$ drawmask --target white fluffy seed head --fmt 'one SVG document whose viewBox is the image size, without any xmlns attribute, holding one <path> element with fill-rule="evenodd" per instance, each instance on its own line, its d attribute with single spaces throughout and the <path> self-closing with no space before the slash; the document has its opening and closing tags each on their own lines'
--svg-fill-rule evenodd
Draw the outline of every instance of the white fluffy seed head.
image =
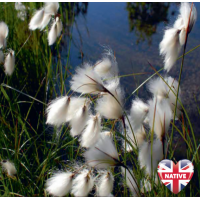
<svg viewBox="0 0 200 200">
<path fill-rule="evenodd" d="M 186 34 L 186 29 L 184 28 L 180 31 L 179 36 L 179 41 L 181 46 L 183 46 L 185 44 Z"/>
<path fill-rule="evenodd" d="M 58 37 L 62 34 L 61 33 L 63 27 L 62 22 L 59 17 L 56 17 L 56 20 L 53 21 L 51 28 L 48 34 L 48 40 L 49 46 L 53 45 L 56 41 L 57 37 Z"/>
<path fill-rule="evenodd" d="M 182 2 L 180 8 L 180 15 L 182 16 L 185 28 L 186 29 L 188 25 L 189 17 L 189 15 L 190 17 L 189 29 L 189 33 L 190 33 L 197 19 L 197 13 L 196 8 L 193 3 L 192 9 L 192 13 L 191 10 L 191 3 L 186 2 Z M 190 11 L 191 13 L 191 17 L 190 15 Z"/>
<path fill-rule="evenodd" d="M 183 19 L 181 15 L 178 15 L 178 16 L 173 26 L 175 29 L 182 30 L 180 29 L 184 28 L 184 23 Z"/>
<path fill-rule="evenodd" d="M 97 112 L 101 114 L 104 117 L 108 119 L 121 119 L 123 115 L 123 107 L 122 109 L 123 104 L 124 94 L 123 90 L 119 87 L 118 81 L 116 82 L 111 82 L 108 86 L 107 84 L 106 89 L 112 94 L 107 93 L 103 94 L 103 96 L 102 97 L 98 99 L 96 108 L 95 108 Z"/>
<path fill-rule="evenodd" d="M 0 36 L 0 49 L 3 48 L 5 48 L 7 46 L 7 42 L 5 38 L 4 40 L 4 38 Z"/>
<path fill-rule="evenodd" d="M 57 37 L 57 24 L 55 20 L 54 20 L 51 26 L 50 30 L 48 34 L 48 42 L 49 46 L 53 45 L 56 41 Z"/>
<path fill-rule="evenodd" d="M 17 17 L 23 21 L 25 20 L 27 15 L 25 10 L 23 11 L 18 11 L 17 16 Z"/>
<path fill-rule="evenodd" d="M 168 100 L 167 99 L 163 99 L 163 100 L 159 102 L 154 99 L 153 100 L 149 100 L 149 125 L 152 131 L 154 131 L 158 139 L 159 137 L 160 141 L 164 135 L 167 134 L 170 124 L 171 118 L 172 120 L 172 113 L 170 105 Z"/>
<path fill-rule="evenodd" d="M 131 130 L 129 129 L 127 129 L 127 137 L 128 141 L 132 144 L 130 145 L 127 141 L 126 144 L 126 150 L 129 152 L 133 151 L 133 147 L 136 148 L 136 147 L 140 147 L 143 143 L 146 137 L 146 134 L 144 129 L 143 126 L 142 127 L 134 131 L 134 136 Z M 124 147 L 125 145 L 125 140 L 124 142 Z"/>
<path fill-rule="evenodd" d="M 91 175 L 91 171 L 89 171 L 85 169 L 85 170 L 82 171 L 73 181 L 72 189 L 71 192 L 74 196 L 79 197 L 83 197 L 88 196 L 89 193 L 92 189 L 94 185 L 94 178 L 92 174 Z"/>
<path fill-rule="evenodd" d="M 173 112 L 175 111 L 176 99 L 177 92 L 178 88 L 178 83 L 174 78 L 170 77 L 166 77 L 165 80 L 167 83 L 171 88 L 171 91 L 169 87 L 168 86 L 168 91 L 169 103 L 171 108 Z M 176 116 L 179 118 L 181 116 L 181 112 L 182 108 L 180 103 L 179 102 L 178 100 L 177 103 Z M 179 93 L 178 98 L 181 102 L 181 89 L 179 86 Z"/>
<path fill-rule="evenodd" d="M 149 108 L 148 104 L 144 103 L 143 101 L 138 98 L 132 101 L 132 106 L 130 112 L 130 118 L 131 124 L 134 130 L 135 131 L 139 129 L 141 129 L 143 121 L 144 121 L 145 117 L 146 117 L 149 110 Z"/>
<path fill-rule="evenodd" d="M 187 27 L 191 9 L 191 4 L 186 2 L 182 2 L 180 8 L 180 14 L 174 24 L 173 28 L 168 28 L 170 29 L 165 30 L 165 33 L 163 39 L 160 44 L 160 53 L 164 58 L 164 69 L 168 72 L 169 72 L 171 68 L 172 68 L 176 61 L 180 52 L 182 46 L 185 44 L 186 32 Z M 193 5 L 190 19 L 189 28 L 189 33 L 191 32 L 192 28 L 195 23 L 197 19 L 197 12 L 195 6 Z"/>
<path fill-rule="evenodd" d="M 47 115 L 47 119 L 46 124 L 49 124 L 54 125 L 59 127 L 60 126 L 67 121 L 67 115 L 69 107 L 70 102 L 70 98 L 67 96 L 63 96 L 65 97 L 61 97 L 54 99 L 56 100 L 51 101 L 46 110 Z"/>
<path fill-rule="evenodd" d="M 56 29 L 57 35 L 57 37 L 60 37 L 63 27 L 62 22 L 60 19 L 61 18 L 56 17 L 56 27 L 57 31 Z"/>
<path fill-rule="evenodd" d="M 93 146 L 94 145 L 95 145 L 98 140 L 100 136 L 101 126 L 101 119 L 99 115 L 94 116 L 92 115 L 91 114 L 89 121 L 88 119 L 87 125 L 85 129 L 82 134 L 81 141 L 81 146 L 84 147 L 88 148 Z"/>
<path fill-rule="evenodd" d="M 80 135 L 86 125 L 89 115 L 88 112 L 89 114 L 89 103 L 84 103 L 86 104 L 81 107 L 81 109 L 80 107 L 74 115 L 70 122 L 71 128 L 70 134 L 74 137 L 75 136 Z"/>
<path fill-rule="evenodd" d="M 0 48 L 5 48 L 6 46 L 6 39 L 8 35 L 9 31 L 7 24 L 4 22 L 0 22 Z"/>
<path fill-rule="evenodd" d="M 4 61 L 4 55 L 2 51 L 0 49 L 0 63 L 3 63 Z"/>
<path fill-rule="evenodd" d="M 31 19 L 30 23 L 29 24 L 29 28 L 30 30 L 34 30 L 40 28 L 41 24 L 43 20 L 44 15 L 45 11 L 44 13 L 44 8 L 41 9 L 36 11 L 34 15 Z"/>
<path fill-rule="evenodd" d="M 10 50 L 5 59 L 4 65 L 5 73 L 6 75 L 11 76 L 13 74 L 15 67 L 15 52 L 12 50 Z"/>
<path fill-rule="evenodd" d="M 15 9 L 19 11 L 24 10 L 27 8 L 20 2 L 15 2 Z"/>
<path fill-rule="evenodd" d="M 73 76 L 71 82 L 70 80 L 71 89 L 77 92 L 83 93 L 84 94 L 88 93 L 89 94 L 97 94 L 101 92 L 104 92 L 104 89 L 103 84 L 100 78 L 94 71 L 89 63 L 84 63 L 83 66 L 77 68 L 76 70 L 76 74 Z"/>
<path fill-rule="evenodd" d="M 160 50 L 160 54 L 164 57 L 164 69 L 168 72 L 169 72 L 171 68 L 172 68 L 176 61 L 180 52 L 181 48 L 181 46 L 179 42 L 179 34 L 178 32 L 179 30 L 175 28 L 171 28 L 166 30 L 165 29 L 165 33 L 163 39 L 160 44 L 159 46 Z"/>
<path fill-rule="evenodd" d="M 110 59 L 108 58 L 104 58 L 101 60 L 97 61 L 96 65 L 95 63 L 95 67 L 94 69 L 97 74 L 102 77 L 106 75 L 108 73 L 109 73 L 112 67 L 112 63 Z"/>
<path fill-rule="evenodd" d="M 156 78 L 151 80 L 150 81 L 148 85 L 148 88 L 150 92 L 155 96 L 153 97 L 159 98 L 157 99 L 161 100 L 168 97 L 167 88 L 167 86 L 163 80 L 159 77 Z"/>
<path fill-rule="evenodd" d="M 51 19 L 51 14 L 49 14 L 45 13 L 42 21 L 39 27 L 38 28 L 42 31 L 49 23 Z"/>
<path fill-rule="evenodd" d="M 178 40 L 178 29 L 174 28 L 169 28 L 165 30 L 164 34 L 163 39 L 160 44 L 159 46 L 160 48 L 160 54 L 163 55 L 167 54 L 170 49 L 174 46 L 175 46 Z"/>
<path fill-rule="evenodd" d="M 113 77 L 118 75 L 118 65 L 115 57 L 112 50 L 110 49 L 105 49 L 105 53 L 103 54 L 103 58 L 101 60 L 97 61 L 96 65 L 95 63 L 95 67 L 94 69 L 97 74 L 101 77 L 103 78 L 106 77 Z"/>
<path fill-rule="evenodd" d="M 106 139 L 108 137 L 109 138 L 113 138 L 112 133 L 111 131 L 104 131 L 100 133 L 100 137 L 104 139 Z"/>
<path fill-rule="evenodd" d="M 140 167 L 145 169 L 146 174 L 151 175 L 151 143 L 147 142 L 144 142 L 142 146 L 141 146 L 139 150 L 139 154 L 138 159 L 140 163 Z M 163 149 L 162 142 L 159 140 L 154 140 L 153 143 L 152 160 L 153 171 L 154 173 L 157 168 L 158 164 L 163 158 Z"/>
<path fill-rule="evenodd" d="M 158 76 L 158 78 L 151 80 L 148 86 L 150 91 L 154 96 L 156 98 L 157 98 L 158 103 L 164 99 L 168 99 L 171 109 L 174 113 L 176 101 L 176 96 L 173 94 L 177 94 L 178 84 L 178 83 L 174 78 L 170 77 L 166 77 L 163 79 L 167 82 L 166 83 L 160 78 Z M 181 114 L 181 106 L 179 102 L 177 102 L 177 105 L 176 116 L 179 118 Z M 179 87 L 179 100 L 181 100 L 181 90 Z M 169 85 L 174 92 L 175 93 L 172 92 L 168 86 Z"/>
<path fill-rule="evenodd" d="M 66 122 L 67 120 L 67 122 L 74 119 L 74 116 L 76 119 L 76 116 L 75 116 L 78 111 L 82 108 L 83 108 L 84 105 L 89 106 L 89 102 L 88 99 L 80 97 L 76 98 L 78 97 L 71 97 L 70 104 L 67 114 Z"/>
<path fill-rule="evenodd" d="M 47 180 L 45 185 L 45 189 L 50 195 L 55 196 L 61 197 L 65 196 L 70 192 L 72 185 L 72 179 L 74 176 L 74 174 L 70 172 L 56 172 L 52 177 Z"/>
<path fill-rule="evenodd" d="M 111 166 L 116 166 L 114 165 L 118 164 L 118 153 L 113 142 L 112 138 L 108 137 L 104 137 L 106 138 L 100 138 L 98 142 L 91 148 L 85 152 L 84 156 L 88 165 L 92 167 L 99 168 L 107 168 Z"/>
<path fill-rule="evenodd" d="M 178 84 L 177 80 L 176 80 L 173 78 L 169 76 L 170 77 L 165 77 L 165 80 L 167 83 L 171 88 L 174 92 L 176 95 L 178 88 Z M 170 97 L 170 94 L 172 94 L 172 90 L 171 92 L 170 88 L 168 88 L 168 93 Z M 180 87 L 179 89 L 180 94 L 179 92 L 180 95 L 181 92 Z"/>
<path fill-rule="evenodd" d="M 26 10 L 25 4 L 24 6 L 21 2 L 15 2 L 15 8 L 18 12 L 17 15 L 17 17 L 23 21 L 25 20 L 27 15 Z"/>
<path fill-rule="evenodd" d="M 56 15 L 58 11 L 59 7 L 59 3 L 57 2 L 46 2 L 44 6 L 45 13 L 52 15 Z"/>
<path fill-rule="evenodd" d="M 111 193 L 113 191 L 114 179 L 113 174 L 112 176 L 111 172 L 105 172 L 101 177 L 97 186 L 97 196 L 104 197 L 108 197 Z"/>
<path fill-rule="evenodd" d="M 108 74 L 110 76 L 118 76 L 119 71 L 118 66 L 118 62 L 117 64 L 116 58 L 113 51 L 111 50 L 113 49 L 107 48 L 106 47 L 104 54 L 103 53 L 104 57 L 108 57 L 111 61 L 112 63 L 112 67 L 110 71 L 110 75 Z"/>
<path fill-rule="evenodd" d="M 126 183 L 130 190 L 133 196 L 138 196 L 139 192 L 139 191 L 136 181 L 137 181 L 134 174 L 132 172 L 132 176 L 129 171 L 123 167 L 121 167 L 122 174 L 125 178 L 125 172 L 126 174 Z M 131 169 L 128 170 L 132 171 Z"/>
<path fill-rule="evenodd" d="M 8 160 L 3 160 L 2 162 L 1 160 L 2 170 L 8 174 L 9 176 L 14 177 L 17 173 L 17 171 L 15 167 L 14 163 Z"/>
</svg>

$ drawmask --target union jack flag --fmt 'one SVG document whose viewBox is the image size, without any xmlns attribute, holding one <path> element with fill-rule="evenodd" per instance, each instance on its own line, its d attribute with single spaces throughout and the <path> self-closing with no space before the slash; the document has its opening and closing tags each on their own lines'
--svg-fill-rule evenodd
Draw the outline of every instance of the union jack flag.
<svg viewBox="0 0 200 200">
<path fill-rule="evenodd" d="M 158 166 L 158 174 L 161 180 L 168 189 L 175 194 L 177 194 L 188 184 L 192 177 L 194 172 L 194 168 L 192 163 L 191 162 L 191 161 L 185 159 L 180 161 L 175 165 L 173 161 L 166 159 L 160 162 Z"/>
</svg>

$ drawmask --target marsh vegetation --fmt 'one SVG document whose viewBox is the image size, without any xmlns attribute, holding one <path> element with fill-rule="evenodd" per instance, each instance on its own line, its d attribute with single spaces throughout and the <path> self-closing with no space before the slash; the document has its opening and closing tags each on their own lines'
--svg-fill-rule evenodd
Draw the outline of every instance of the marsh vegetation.
<svg viewBox="0 0 200 200">
<path fill-rule="evenodd" d="M 127 3 L 124 7 L 127 11 L 126 19 L 128 23 L 127 29 L 130 35 L 124 37 L 122 28 L 113 26 L 112 39 L 109 35 L 109 25 L 112 13 L 107 12 L 107 25 L 105 18 L 97 28 L 93 23 L 92 14 L 86 23 L 86 16 L 91 14 L 90 10 L 90 3 L 60 3 L 55 6 L 52 13 L 48 4 L 27 2 L 22 4 L 10 3 L 0 3 L 0 20 L 6 23 L 9 29 L 8 36 L 4 33 L 7 44 L 2 43 L 1 49 L 6 58 L 14 55 L 15 59 L 5 65 L 6 59 L 0 63 L 0 79 L 1 83 L 0 98 L 0 157 L 3 167 L 0 168 L 0 196 L 122 196 L 200 196 L 200 188 L 199 136 L 198 132 L 199 106 L 198 89 L 191 89 L 194 93 L 190 93 L 190 85 L 186 85 L 188 63 L 194 65 L 198 63 L 197 53 L 200 47 L 192 34 L 199 29 L 199 25 L 193 26 L 196 21 L 195 7 L 190 4 L 185 4 L 178 17 L 180 5 L 167 3 Z M 156 169 L 159 161 L 166 157 L 176 162 L 181 158 L 185 158 L 193 162 L 195 174 L 188 186 L 177 195 L 170 192 L 159 180 Z M 110 7 L 120 7 L 119 3 L 113 4 L 94 4 L 91 5 L 98 14 L 98 6 L 104 11 L 108 11 Z M 165 34 L 159 32 L 159 25 L 163 26 L 162 22 L 168 23 L 170 16 L 175 16 Z M 97 45 L 94 41 L 94 36 L 98 36 L 102 33 L 98 43 L 103 42 L 104 46 Z M 156 50 L 147 55 L 146 46 L 153 46 Z M 132 33 L 135 45 L 128 46 L 131 40 L 127 40 Z M 195 77 L 199 72 L 194 66 L 192 72 L 191 77 Z M 37 9 L 40 16 L 31 22 Z M 160 45 L 160 52 L 163 57 L 159 56 L 159 47 L 153 44 L 156 40 Z M 114 44 L 115 39 L 121 41 L 121 46 Z M 37 22 L 47 17 L 44 24 Z M 130 54 L 131 47 L 136 53 Z M 199 5 L 195 4 L 198 13 Z M 176 20 L 180 22 L 173 26 Z M 142 49 L 139 53 L 136 48 Z M 172 72 L 175 78 L 170 77 Z M 142 46 L 136 47 L 136 43 Z M 188 98 L 190 103 L 186 102 Z"/>
</svg>

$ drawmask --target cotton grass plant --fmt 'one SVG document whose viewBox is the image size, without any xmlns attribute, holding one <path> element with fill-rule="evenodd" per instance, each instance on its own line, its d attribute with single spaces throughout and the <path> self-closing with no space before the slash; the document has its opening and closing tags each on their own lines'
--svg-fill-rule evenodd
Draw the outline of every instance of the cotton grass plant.
<svg viewBox="0 0 200 200">
<path fill-rule="evenodd" d="M 14 177 L 17 173 L 17 171 L 15 167 L 14 163 L 8 160 L 2 160 L 0 164 L 1 164 L 3 171 L 9 175 L 10 177 Z"/>
<path fill-rule="evenodd" d="M 15 150 L 6 146 L 5 132 L 3 136 L 4 151 L 15 158 L 13 163 L 9 167 L 2 164 L 1 171 L 6 172 L 1 174 L 2 180 L 0 187 L 6 188 L 6 184 L 9 189 L 5 190 L 7 195 L 13 195 L 30 196 L 34 194 L 41 196 L 162 196 L 173 196 L 162 184 L 157 176 L 157 165 L 163 158 L 174 159 L 173 152 L 169 147 L 174 140 L 169 133 L 173 127 L 182 137 L 187 147 L 188 158 L 192 158 L 195 165 L 199 166 L 198 148 L 189 136 L 190 122 L 182 101 L 182 95 L 180 88 L 180 82 L 166 74 L 161 75 L 157 70 L 155 74 L 159 77 L 153 77 L 147 84 L 149 94 L 144 101 L 138 96 L 132 99 L 131 108 L 127 109 L 126 95 L 121 83 L 119 71 L 121 66 L 118 66 L 117 59 L 111 49 L 106 48 L 104 52 L 95 63 L 85 62 L 76 68 L 69 82 L 70 88 L 69 92 L 62 92 L 45 103 L 19 90 L 14 91 L 17 99 L 19 93 L 25 95 L 32 100 L 31 107 L 35 102 L 44 104 L 45 110 L 44 118 L 46 123 L 42 123 L 44 128 L 42 132 L 36 131 L 28 120 L 28 112 L 25 120 L 15 112 L 15 106 L 10 99 L 4 86 L 1 86 L 2 94 L 12 107 L 8 112 L 12 118 L 14 128 L 8 127 L 9 132 L 14 132 L 15 138 Z M 190 32 L 195 21 L 195 10 L 191 11 L 191 4 L 183 3 L 180 8 L 179 20 L 181 25 L 177 32 L 180 40 L 178 48 L 162 45 L 162 55 L 166 57 L 164 61 L 166 71 L 170 70 L 180 53 L 179 48 L 183 44 L 184 30 L 188 30 L 185 34 Z M 52 20 L 53 24 L 47 34 L 51 34 L 52 29 L 55 33 L 47 40 L 43 41 L 49 44 L 51 38 L 54 44 L 60 35 L 59 22 L 61 18 L 58 14 L 59 4 L 55 3 L 46 3 L 38 9 L 28 25 L 31 30 L 38 29 L 42 31 Z M 47 86 L 50 81 L 51 69 L 47 65 Z M 17 174 L 18 180 L 16 182 L 10 177 Z M 178 195 L 185 196 L 185 190 Z M 41 115 L 37 115 L 38 125 Z M 30 130 L 36 134 L 30 136 Z M 195 187 L 196 195 L 200 191 Z M 169 37 L 168 39 L 178 40 L 176 34 L 176 39 Z M 61 79 L 62 86 L 66 80 Z M 18 136 L 17 129 L 22 130 Z M 187 17 L 191 18 L 193 22 L 188 21 Z M 189 28 L 184 24 L 189 22 Z M 51 58 L 45 62 L 51 63 Z M 23 147 L 28 148 L 23 152 Z M 182 116 L 185 120 L 183 125 Z M 171 53 L 176 50 L 176 54 Z M 55 134 L 51 135 L 52 130 Z"/>
<path fill-rule="evenodd" d="M 4 53 L 7 46 L 7 38 L 9 33 L 9 29 L 6 23 L 4 22 L 0 22 L 0 63 L 4 63 L 4 71 L 6 75 L 11 76 L 13 74 L 15 66 L 15 52 L 11 49 L 7 49 L 6 55 L 4 57 Z"/>
<path fill-rule="evenodd" d="M 71 127 L 71 135 L 74 137 L 78 136 L 80 144 L 80 146 L 86 148 L 84 151 L 85 165 L 92 168 L 91 170 L 97 170 L 97 175 L 99 169 L 108 170 L 120 166 L 126 171 L 123 171 L 126 184 L 135 196 L 141 196 L 140 183 L 136 178 L 134 172 L 130 170 L 121 156 L 118 152 L 112 136 L 107 133 L 112 133 L 112 130 L 102 133 L 102 117 L 106 120 L 118 120 L 120 123 L 122 134 L 124 135 L 123 142 L 125 149 L 122 153 L 127 155 L 127 152 L 138 152 L 138 167 L 145 170 L 145 174 L 150 177 L 155 176 L 155 172 L 157 168 L 157 164 L 164 158 L 165 136 L 168 132 L 170 126 L 170 122 L 173 118 L 172 116 L 173 108 L 170 103 L 175 103 L 174 98 L 170 98 L 168 86 L 164 83 L 160 77 L 152 80 L 149 85 L 149 89 L 152 93 L 153 99 L 151 99 L 146 103 L 139 99 L 134 99 L 132 105 L 129 115 L 125 115 L 124 104 L 124 96 L 123 91 L 120 86 L 120 79 L 113 74 L 113 80 L 105 80 L 95 73 L 95 65 L 93 69 L 90 64 L 84 63 L 83 68 L 79 67 L 76 71 L 76 73 L 72 78 L 71 85 L 74 92 L 68 97 L 62 97 L 52 101 L 47 108 L 47 123 L 49 123 L 49 118 L 50 116 L 61 119 L 61 123 L 66 124 L 71 121 L 69 124 Z M 91 100 L 80 97 L 74 97 L 75 93 L 81 93 L 81 95 L 92 95 L 91 98 L 97 96 L 90 104 L 90 108 L 85 105 Z M 133 189 L 131 186 L 130 176 L 127 180 L 126 175 L 131 176 L 134 183 L 137 187 Z M 155 133 L 155 138 L 152 140 L 148 140 L 148 134 Z M 144 129 L 144 122 L 147 117 L 149 129 Z M 100 191 L 103 187 L 97 186 L 99 195 L 104 194 L 104 192 Z M 77 196 L 81 195 L 74 189 L 72 192 L 73 195 Z M 86 189 L 88 196 L 88 194 L 92 189 L 89 185 Z M 69 111 L 71 106 L 73 112 L 72 116 Z M 58 125 L 56 121 L 50 124 L 57 126 Z M 96 112 L 95 115 L 89 115 L 90 112 Z M 169 80 L 170 84 L 172 79 L 170 76 Z M 87 194 L 80 193 L 84 196 Z M 80 127 L 74 129 L 75 126 Z M 137 156 L 135 160 L 137 163 Z M 156 180 L 158 184 L 158 177 Z M 107 195 L 113 192 L 111 191 Z"/>
<path fill-rule="evenodd" d="M 60 17 L 61 16 L 57 13 L 59 8 L 59 3 L 57 2 L 46 2 L 44 6 L 38 10 L 36 10 L 29 24 L 29 29 L 33 31 L 37 29 L 40 29 L 40 31 L 44 31 L 43 30 L 50 22 L 52 18 L 52 22 L 51 27 L 48 34 L 48 42 L 49 46 L 53 45 L 56 41 L 58 37 L 60 37 L 63 26 Z M 54 18 L 51 17 L 53 16 Z"/>
<path fill-rule="evenodd" d="M 95 99 L 94 111 L 99 115 L 106 120 L 122 120 L 120 132 L 124 135 L 123 142 L 125 149 L 123 152 L 125 160 L 121 159 L 113 142 L 113 138 L 100 136 L 101 128 L 101 117 L 99 122 L 95 116 L 88 120 L 86 127 L 82 132 L 78 131 L 77 135 L 81 134 L 80 139 L 81 146 L 89 149 L 84 152 L 85 164 L 95 169 L 108 169 L 113 167 L 122 166 L 125 180 L 125 185 L 127 185 L 134 195 L 141 196 L 140 183 L 135 177 L 134 171 L 131 171 L 127 166 L 126 156 L 127 152 L 138 152 L 138 160 L 139 168 L 144 171 L 147 177 L 154 179 L 153 184 L 159 184 L 159 178 L 155 176 L 158 163 L 165 157 L 167 141 L 165 136 L 169 133 L 170 124 L 173 119 L 173 114 L 180 118 L 182 113 L 181 104 L 176 102 L 177 98 L 176 93 L 180 83 L 171 77 L 166 76 L 163 78 L 159 77 L 151 80 L 148 85 L 149 90 L 152 94 L 152 98 L 146 103 L 138 99 L 133 100 L 132 107 L 128 116 L 124 108 L 124 93 L 120 83 L 120 79 L 116 77 L 119 72 L 117 63 L 113 55 L 111 58 L 103 56 L 102 60 L 96 62 L 93 67 L 88 63 L 84 63 L 84 65 L 77 68 L 76 73 L 72 78 L 71 84 L 71 88 L 74 92 L 78 92 L 82 95 L 98 95 Z M 175 24 L 175 28 L 166 31 L 163 40 L 160 45 L 161 54 L 165 55 L 165 68 L 168 72 L 174 64 L 180 51 L 180 47 L 184 44 L 182 38 L 185 33 L 181 30 L 186 30 L 186 17 L 182 12 L 189 13 L 190 8 L 190 4 L 186 3 L 182 3 L 180 7 L 180 14 Z M 190 12 L 191 22 L 187 20 L 189 24 L 189 33 L 192 27 L 196 20 L 196 9 Z M 98 187 L 98 194 L 104 193 L 102 188 Z M 178 93 L 179 101 L 181 101 L 181 93 Z M 106 76 L 114 78 L 111 80 L 105 78 Z M 144 127 L 145 119 L 147 123 L 148 127 Z M 181 27 L 177 25 L 180 20 Z M 154 187 L 148 187 L 149 190 Z M 167 43 L 167 39 L 170 44 Z M 170 33 L 170 31 L 175 33 Z M 135 160 L 136 163 L 137 156 Z"/>
<path fill-rule="evenodd" d="M 186 2 L 183 3 L 181 3 L 180 8 L 180 13 L 172 28 L 170 28 L 166 29 L 164 35 L 163 39 L 160 44 L 160 54 L 165 57 L 164 58 L 164 68 L 168 73 L 175 63 L 179 55 L 181 48 L 185 43 L 186 39 L 186 35 L 190 33 L 197 19 L 197 12 L 195 7 L 194 5 L 191 11 L 191 4 Z"/>
<path fill-rule="evenodd" d="M 8 35 L 9 31 L 8 27 L 4 22 L 0 22 L 0 48 L 5 48 L 7 43 L 6 39 Z"/>
</svg>

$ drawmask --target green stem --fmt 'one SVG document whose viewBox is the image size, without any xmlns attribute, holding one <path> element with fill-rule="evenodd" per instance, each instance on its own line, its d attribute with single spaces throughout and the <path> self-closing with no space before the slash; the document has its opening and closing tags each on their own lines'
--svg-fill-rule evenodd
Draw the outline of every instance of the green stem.
<svg viewBox="0 0 200 200">
<path fill-rule="evenodd" d="M 125 166 L 126 164 L 126 158 L 127 160 L 126 153 L 126 142 L 127 138 L 126 133 L 127 135 L 126 130 L 125 122 L 124 117 L 124 116 L 122 116 L 122 122 L 124 130 L 125 136 L 125 148 L 124 161 Z M 126 169 L 125 171 L 125 186 L 126 184 Z M 125 197 L 127 193 L 126 186 L 124 192 L 125 190 Z"/>
<path fill-rule="evenodd" d="M 183 67 L 184 62 L 185 54 L 187 43 L 189 31 L 189 26 L 191 14 L 193 4 L 192 2 L 190 13 L 187 27 L 186 34 L 185 42 L 184 46 L 183 55 L 181 63 L 181 67 L 179 75 L 178 86 L 177 91 L 176 102 L 175 107 L 173 120 L 173 124 L 175 124 L 176 111 L 177 107 L 178 101 L 179 92 L 181 79 Z M 172 141 L 173 137 L 174 127 L 172 127 L 171 137 L 171 141 Z M 171 147 L 170 150 L 172 150 L 172 144 L 171 142 Z"/>
</svg>

